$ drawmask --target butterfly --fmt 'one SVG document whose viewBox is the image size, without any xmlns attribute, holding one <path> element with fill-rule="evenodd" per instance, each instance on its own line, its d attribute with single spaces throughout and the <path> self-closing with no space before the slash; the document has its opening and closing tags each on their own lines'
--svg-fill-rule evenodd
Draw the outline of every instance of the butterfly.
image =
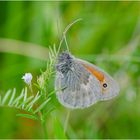
<svg viewBox="0 0 140 140">
<path fill-rule="evenodd" d="M 113 98 L 119 94 L 119 86 L 117 82 L 108 74 L 96 66 L 84 60 L 76 58 L 71 54 L 68 52 L 63 52 L 59 55 L 58 60 L 56 66 L 56 70 L 55 85 L 56 95 L 60 103 L 64 106 L 68 108 L 75 109 L 81 109 L 89 107 L 99 101 L 108 100 Z"/>
</svg>

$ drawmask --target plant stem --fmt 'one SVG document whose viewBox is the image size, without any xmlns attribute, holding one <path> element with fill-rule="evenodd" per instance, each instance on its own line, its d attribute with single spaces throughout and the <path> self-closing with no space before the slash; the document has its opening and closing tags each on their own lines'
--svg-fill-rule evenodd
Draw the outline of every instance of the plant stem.
<svg viewBox="0 0 140 140">
<path fill-rule="evenodd" d="M 68 123 L 70 115 L 71 110 L 68 110 L 66 118 L 64 125 L 64 133 L 66 133 Z"/>
<path fill-rule="evenodd" d="M 47 129 L 46 124 L 46 120 L 43 119 L 41 123 L 42 123 L 42 127 L 44 132 L 44 138 L 47 139 L 48 137 Z"/>
<path fill-rule="evenodd" d="M 39 113 L 40 119 L 42 128 L 44 133 L 44 139 L 47 139 L 48 137 L 47 129 L 46 125 L 46 121 L 48 120 L 44 119 L 43 115 L 40 111 Z"/>
</svg>

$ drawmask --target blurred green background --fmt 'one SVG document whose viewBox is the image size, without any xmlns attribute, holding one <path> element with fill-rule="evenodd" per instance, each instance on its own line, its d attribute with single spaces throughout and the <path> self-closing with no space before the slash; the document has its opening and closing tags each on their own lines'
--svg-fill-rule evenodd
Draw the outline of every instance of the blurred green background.
<svg viewBox="0 0 140 140">
<path fill-rule="evenodd" d="M 82 110 L 75 110 L 71 112 L 67 133 L 67 138 L 140 138 L 140 2 L 128 2 L 124 1 L 116 2 L 40 2 L 1 2 L 0 3 L 0 90 L 3 94 L 10 88 L 16 87 L 18 91 L 25 86 L 21 78 L 25 72 L 31 72 L 34 77 L 33 81 L 36 81 L 36 77 L 40 74 L 40 69 L 45 70 L 48 53 L 48 46 L 56 43 L 57 46 L 62 33 L 65 27 L 74 20 L 78 18 L 83 18 L 81 22 L 75 24 L 70 30 L 67 35 L 68 44 L 69 44 L 71 52 L 76 56 L 94 63 L 106 71 L 117 80 L 121 88 L 119 97 L 110 101 L 100 102 L 90 108 Z M 17 110 L 0 107 L 0 138 L 43 138 L 43 133 L 40 125 L 38 122 L 22 118 L 16 117 Z M 67 111 L 68 110 L 58 103 L 57 112 L 57 116 L 62 124 L 62 127 Z M 49 138 L 56 138 L 54 128 L 51 117 L 47 118 L 47 126 Z M 56 98 L 55 102 L 58 102 Z"/>
</svg>

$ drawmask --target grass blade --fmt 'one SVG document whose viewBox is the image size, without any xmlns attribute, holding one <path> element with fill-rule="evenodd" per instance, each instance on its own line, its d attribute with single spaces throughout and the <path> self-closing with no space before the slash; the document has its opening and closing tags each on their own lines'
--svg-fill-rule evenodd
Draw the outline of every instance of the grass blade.
<svg viewBox="0 0 140 140">
<path fill-rule="evenodd" d="M 54 130 L 55 138 L 60 139 L 66 139 L 66 137 L 64 133 L 64 130 L 59 120 L 56 116 L 53 116 Z"/>
<path fill-rule="evenodd" d="M 1 102 L 2 99 L 0 94 L 0 106 L 2 101 Z"/>
</svg>

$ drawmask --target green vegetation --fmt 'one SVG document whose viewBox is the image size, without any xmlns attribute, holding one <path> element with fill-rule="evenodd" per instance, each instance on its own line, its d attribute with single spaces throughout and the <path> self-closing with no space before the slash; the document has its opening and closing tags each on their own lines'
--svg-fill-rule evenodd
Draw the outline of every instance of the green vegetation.
<svg viewBox="0 0 140 140">
<path fill-rule="evenodd" d="M 1 126 L 0 131 L 0 138 L 140 138 L 140 130 L 139 126 L 140 120 L 140 111 L 139 107 L 140 93 L 140 39 L 140 2 L 97 2 L 24 2 L 0 2 L 0 3 L 0 88 L 0 122 Z M 65 124 L 69 110 L 61 105 L 56 98 L 54 88 L 54 76 L 52 64 L 53 64 L 52 60 L 53 53 L 57 54 L 57 52 L 62 34 L 66 26 L 77 18 L 82 18 L 83 20 L 73 25 L 67 33 L 67 39 L 70 51 L 77 57 L 90 61 L 106 71 L 117 80 L 121 88 L 120 95 L 116 98 L 112 100 L 104 102 L 100 102 L 84 110 L 74 110 L 70 112 L 68 123 Z M 25 84 L 21 78 L 24 74 L 30 72 L 33 76 L 32 87 L 33 89 L 25 85 Z M 61 47 L 63 51 L 66 49 L 66 45 L 64 42 Z M 39 81 L 43 79 L 45 81 L 44 85 Z M 67 126 L 66 132 L 64 134 L 65 128 Z M 35 94 L 31 94 L 33 90 Z M 39 89 L 40 94 L 37 94 Z M 34 101 L 36 97 L 37 102 Z"/>
</svg>

